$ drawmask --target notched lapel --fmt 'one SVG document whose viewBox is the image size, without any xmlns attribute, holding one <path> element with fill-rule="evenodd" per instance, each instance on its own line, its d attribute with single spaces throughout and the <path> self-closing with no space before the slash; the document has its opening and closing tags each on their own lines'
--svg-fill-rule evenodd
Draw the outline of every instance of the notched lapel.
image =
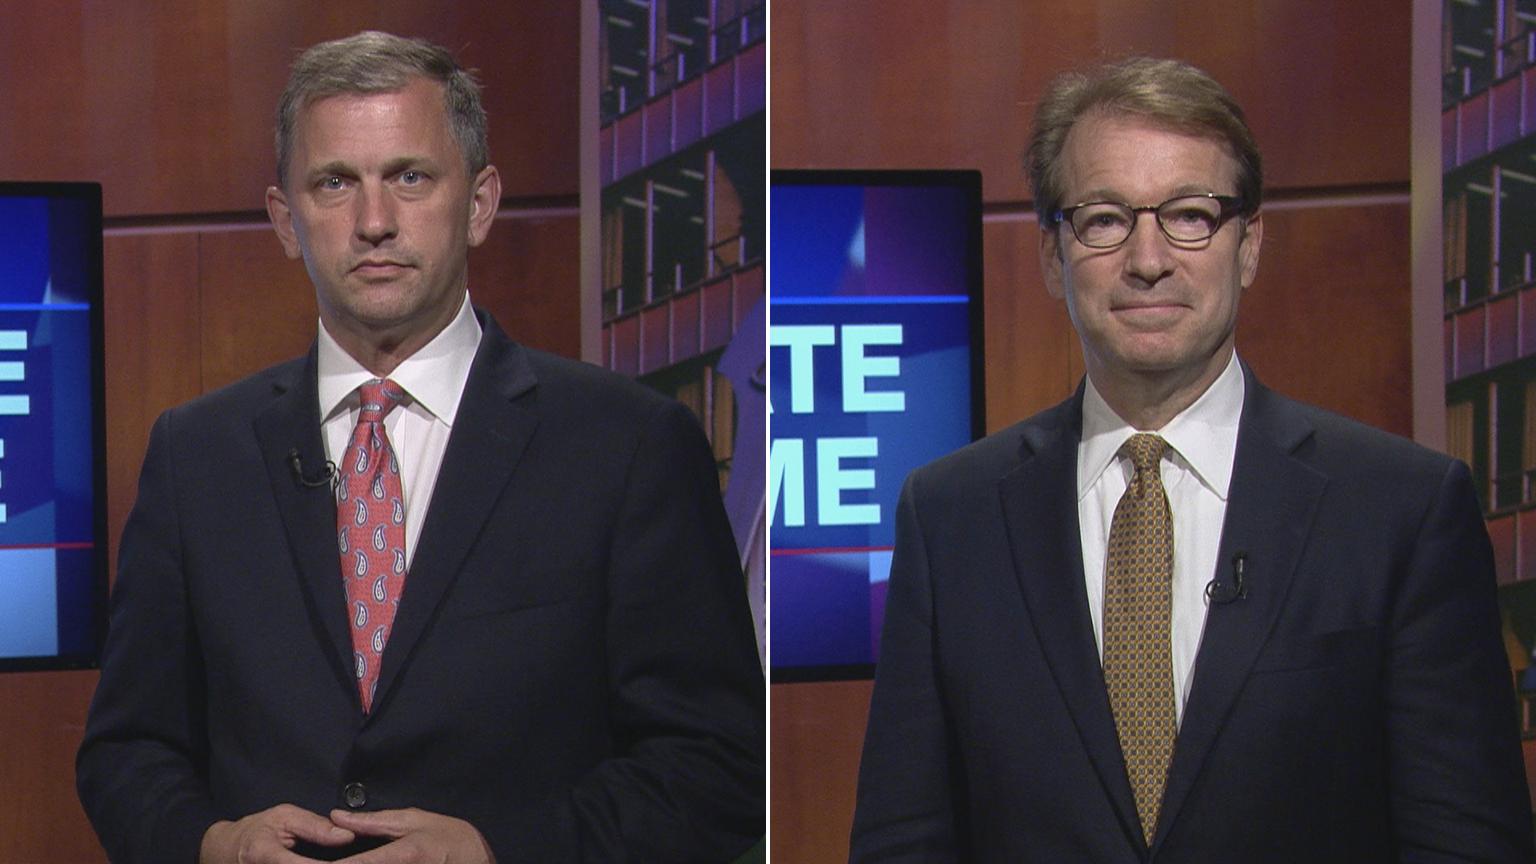
<svg viewBox="0 0 1536 864">
<path fill-rule="evenodd" d="M 1209 608 L 1167 784 L 1156 842 L 1160 842 L 1172 826 L 1257 658 L 1283 608 L 1327 478 L 1294 455 L 1314 432 L 1310 423 L 1247 375 L 1248 394 L 1239 435 L 1217 566 L 1230 569 L 1237 554 L 1243 553 L 1245 597 L 1226 604 L 1213 604 Z"/>
<path fill-rule="evenodd" d="M 1144 843 L 1115 728 L 1091 622 L 1083 573 L 1076 489 L 1076 451 L 1081 432 L 1081 387 L 1076 398 L 1060 406 L 1050 417 L 1025 428 L 1024 462 L 1001 481 L 999 487 L 1015 570 L 1042 653 L 1074 721 L 1090 759 L 1114 807 L 1124 832 L 1138 845 Z"/>
<path fill-rule="evenodd" d="M 509 341 L 491 319 L 481 316 L 484 336 L 466 385 L 382 661 L 374 715 L 386 706 L 393 684 L 429 625 L 502 493 L 537 426 L 535 376 L 521 347 Z"/>
<path fill-rule="evenodd" d="M 338 679 L 355 701 L 358 697 L 353 671 L 351 642 L 346 619 L 347 604 L 340 576 L 339 551 L 335 532 L 336 514 L 332 485 L 306 486 L 299 480 L 290 454 L 297 454 L 303 473 L 312 479 L 320 476 L 327 460 L 321 435 L 317 390 L 316 353 L 313 347 L 295 377 L 274 383 L 274 401 L 253 420 L 253 427 L 265 463 L 276 506 L 283 523 L 312 624 L 322 642 L 330 646 L 329 656 Z"/>
</svg>

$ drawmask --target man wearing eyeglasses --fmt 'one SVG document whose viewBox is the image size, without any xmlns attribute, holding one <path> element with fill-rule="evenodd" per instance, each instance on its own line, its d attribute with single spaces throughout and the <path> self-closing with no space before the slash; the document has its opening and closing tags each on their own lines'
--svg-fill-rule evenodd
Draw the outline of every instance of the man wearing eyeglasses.
<svg viewBox="0 0 1536 864">
<path fill-rule="evenodd" d="M 1265 389 L 1233 351 L 1239 299 L 1256 275 L 1263 236 L 1260 157 L 1238 104 L 1208 75 L 1181 62 L 1139 58 L 1056 79 L 1038 107 L 1028 160 L 1041 226 L 1040 259 L 1050 293 L 1064 300 L 1082 346 L 1087 377 L 1069 401 L 913 473 L 903 491 L 882 644 L 860 778 L 851 857 L 858 861 L 1218 862 L 1533 861 L 1531 814 L 1495 597 L 1490 548 L 1466 465 Z"/>
</svg>

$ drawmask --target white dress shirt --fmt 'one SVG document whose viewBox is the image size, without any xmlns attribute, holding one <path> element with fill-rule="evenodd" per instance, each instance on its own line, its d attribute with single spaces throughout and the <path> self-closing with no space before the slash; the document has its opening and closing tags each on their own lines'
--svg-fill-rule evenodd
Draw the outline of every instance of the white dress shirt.
<svg viewBox="0 0 1536 864">
<path fill-rule="evenodd" d="M 413 556 L 471 366 L 483 332 L 466 295 L 456 317 L 436 337 L 397 366 L 389 376 L 409 397 L 385 417 L 385 430 L 400 467 L 402 487 L 406 509 L 405 546 L 408 569 Z M 360 399 L 357 387 L 377 377 L 346 352 L 321 324 L 318 339 L 318 398 L 327 460 L 340 461 L 356 425 Z"/>
<path fill-rule="evenodd" d="M 1238 425 L 1246 389 L 1235 352 L 1226 368 L 1203 395 L 1159 430 L 1136 430 L 1113 412 L 1089 379 L 1084 387 L 1082 437 L 1077 453 L 1078 505 L 1085 580 L 1094 634 L 1103 661 L 1103 597 L 1108 536 L 1113 513 L 1134 472 L 1130 460 L 1117 457 L 1118 449 L 1137 431 L 1155 431 L 1170 445 L 1161 464 L 1161 478 L 1168 497 L 1174 531 L 1171 642 L 1176 713 L 1180 723 L 1188 695 L 1194 661 L 1200 644 L 1208 603 L 1203 590 L 1222 564 L 1217 560 L 1235 454 Z"/>
</svg>

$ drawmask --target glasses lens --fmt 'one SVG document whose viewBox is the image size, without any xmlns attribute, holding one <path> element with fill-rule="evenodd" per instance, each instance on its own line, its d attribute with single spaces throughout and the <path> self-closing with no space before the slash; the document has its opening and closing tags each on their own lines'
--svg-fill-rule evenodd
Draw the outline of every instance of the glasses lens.
<svg viewBox="0 0 1536 864">
<path fill-rule="evenodd" d="M 1080 243 L 1091 247 L 1108 247 L 1117 245 L 1125 240 L 1133 227 L 1134 213 L 1126 206 L 1107 202 L 1087 204 L 1077 207 L 1071 215 L 1072 227 Z"/>
<path fill-rule="evenodd" d="M 1174 240 L 1190 242 L 1204 240 L 1212 236 L 1221 224 L 1221 203 L 1213 198 L 1202 196 L 1191 196 L 1172 199 L 1164 203 L 1157 209 L 1157 217 L 1164 231 Z"/>
</svg>

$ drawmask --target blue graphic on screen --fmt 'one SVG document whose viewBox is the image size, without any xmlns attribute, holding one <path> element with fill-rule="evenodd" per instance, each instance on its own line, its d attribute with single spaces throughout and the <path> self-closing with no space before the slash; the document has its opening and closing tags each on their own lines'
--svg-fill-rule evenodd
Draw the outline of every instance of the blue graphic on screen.
<svg viewBox="0 0 1536 864">
<path fill-rule="evenodd" d="M 97 577 L 94 497 L 91 297 L 100 240 L 98 217 L 83 200 L 0 197 L 0 410 L 0 658 L 48 657 L 94 653 L 93 600 Z"/>
<path fill-rule="evenodd" d="M 868 665 L 875 660 L 894 540 L 894 516 L 901 485 L 911 470 L 969 442 L 972 431 L 969 257 L 969 240 L 977 215 L 965 189 L 953 186 L 788 185 L 775 182 L 771 191 L 770 468 L 772 662 L 775 669 Z"/>
</svg>

